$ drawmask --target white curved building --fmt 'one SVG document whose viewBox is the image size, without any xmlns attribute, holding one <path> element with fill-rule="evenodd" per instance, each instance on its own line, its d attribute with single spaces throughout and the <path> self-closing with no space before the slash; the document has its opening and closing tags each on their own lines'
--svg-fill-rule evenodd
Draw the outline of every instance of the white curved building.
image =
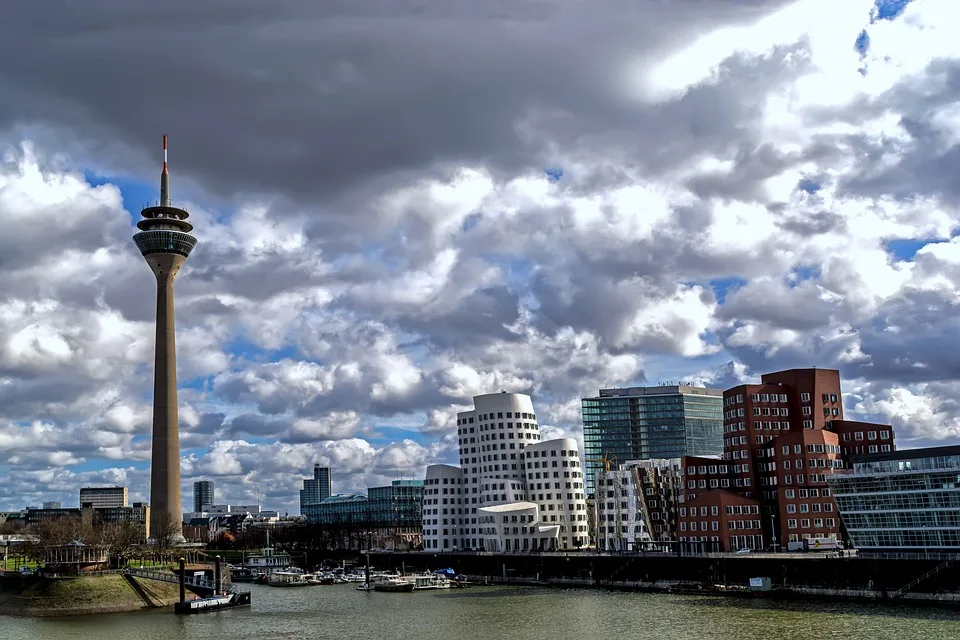
<svg viewBox="0 0 960 640">
<path fill-rule="evenodd" d="M 424 502 L 424 550 L 482 549 L 518 551 L 549 548 L 572 549 L 587 545 L 589 540 L 583 480 L 583 467 L 576 440 L 567 438 L 542 442 L 531 399 L 528 395 L 502 392 L 474 397 L 475 410 L 459 413 L 457 423 L 461 466 L 437 465 L 428 466 Z M 460 494 L 443 493 L 445 485 L 448 490 L 459 485 Z M 453 497 L 459 501 L 455 504 L 442 502 Z"/>
<path fill-rule="evenodd" d="M 443 464 L 427 466 L 422 510 L 423 546 L 424 550 L 452 551 L 460 547 L 460 528 L 463 515 L 463 473 L 459 467 Z"/>
<path fill-rule="evenodd" d="M 585 499 L 584 470 L 577 440 L 571 437 L 541 442 L 527 447 L 524 452 L 526 473 L 527 499 L 539 506 L 540 524 L 544 526 L 559 525 L 559 536 L 557 544 L 558 549 L 573 549 L 587 546 L 589 542 L 589 529 L 588 514 Z"/>
</svg>

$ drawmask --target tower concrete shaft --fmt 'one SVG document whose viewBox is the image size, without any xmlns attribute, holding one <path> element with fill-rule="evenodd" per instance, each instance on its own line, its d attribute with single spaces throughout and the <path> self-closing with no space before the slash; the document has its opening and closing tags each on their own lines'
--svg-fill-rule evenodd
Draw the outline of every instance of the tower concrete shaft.
<svg viewBox="0 0 960 640">
<path fill-rule="evenodd" d="M 186 257 L 174 254 L 153 254 L 147 258 L 156 276 L 157 286 L 156 330 L 151 479 L 151 513 L 155 520 L 152 532 L 172 528 L 170 524 L 160 521 L 164 519 L 176 524 L 174 536 L 182 532 L 182 506 L 179 449 L 178 397 L 177 382 L 174 295 L 174 278 Z"/>
<path fill-rule="evenodd" d="M 180 475 L 178 405 L 174 303 L 174 280 L 179 270 L 198 241 L 189 234 L 193 226 L 185 220 L 189 217 L 188 211 L 171 206 L 166 158 L 166 136 L 164 136 L 164 165 L 161 177 L 161 200 L 158 205 L 144 208 L 141 213 L 143 219 L 137 225 L 140 230 L 133 238 L 156 278 L 157 288 L 156 330 L 150 499 L 151 503 L 151 531 L 155 539 L 162 537 L 169 542 L 182 542 L 182 501 Z"/>
</svg>

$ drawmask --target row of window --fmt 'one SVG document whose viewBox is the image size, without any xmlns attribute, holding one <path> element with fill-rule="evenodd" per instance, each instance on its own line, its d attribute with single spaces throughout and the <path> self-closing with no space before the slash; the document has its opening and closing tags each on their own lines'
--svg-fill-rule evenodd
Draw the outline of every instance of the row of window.
<svg viewBox="0 0 960 640">
<path fill-rule="evenodd" d="M 501 420 L 505 418 L 509 419 L 514 418 L 519 419 L 536 421 L 536 416 L 533 414 L 522 412 L 498 412 L 494 418 L 493 413 L 488 413 L 480 414 L 477 418 L 478 422 L 484 422 L 497 419 Z M 474 417 L 471 417 L 465 418 L 458 418 L 457 425 L 470 423 L 474 423 Z"/>
<path fill-rule="evenodd" d="M 724 512 L 728 515 L 759 514 L 759 505 L 727 505 Z M 697 517 L 699 508 L 699 516 L 704 517 L 708 515 L 715 516 L 719 516 L 719 507 L 715 505 L 711 506 L 689 507 L 689 515 L 692 517 Z M 687 517 L 688 509 L 680 506 L 680 517 Z"/>
<path fill-rule="evenodd" d="M 836 527 L 836 520 L 833 518 L 817 518 L 812 520 L 812 528 L 817 529 L 827 528 L 832 529 Z M 811 519 L 799 519 L 799 528 L 804 529 L 811 529 Z M 788 519 L 788 529 L 794 529 L 798 528 L 798 519 Z"/>
<path fill-rule="evenodd" d="M 759 393 L 757 394 L 751 394 L 750 398 L 751 402 L 776 403 L 788 403 L 788 398 L 787 394 L 777 394 Z M 725 405 L 730 406 L 744 403 L 744 394 L 738 394 L 735 396 L 731 395 L 724 399 Z"/>
<path fill-rule="evenodd" d="M 834 512 L 834 504 L 831 502 L 820 503 L 800 503 L 799 504 L 789 503 L 786 506 L 786 513 L 797 513 L 799 508 L 799 513 L 807 513 L 811 512 L 815 513 L 824 512 Z"/>
</svg>

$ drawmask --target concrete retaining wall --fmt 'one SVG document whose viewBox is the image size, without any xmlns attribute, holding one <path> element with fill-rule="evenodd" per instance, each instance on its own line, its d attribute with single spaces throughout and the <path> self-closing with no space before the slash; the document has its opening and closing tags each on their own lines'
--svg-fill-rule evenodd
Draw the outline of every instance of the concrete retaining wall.
<svg viewBox="0 0 960 640">
<path fill-rule="evenodd" d="M 756 577 L 770 577 L 774 590 L 784 595 L 882 599 L 940 564 L 942 560 L 856 558 L 829 556 L 776 557 L 763 554 L 721 557 L 683 557 L 664 555 L 634 556 L 597 555 L 572 553 L 565 555 L 455 554 L 402 553 L 398 554 L 371 554 L 371 562 L 377 569 L 406 568 L 434 569 L 450 567 L 461 573 L 483 580 L 610 588 L 631 588 L 660 591 L 679 591 L 700 593 L 749 594 L 749 579 Z M 939 602 L 960 602 L 960 571 L 948 570 L 937 574 L 903 595 L 903 599 Z"/>
</svg>

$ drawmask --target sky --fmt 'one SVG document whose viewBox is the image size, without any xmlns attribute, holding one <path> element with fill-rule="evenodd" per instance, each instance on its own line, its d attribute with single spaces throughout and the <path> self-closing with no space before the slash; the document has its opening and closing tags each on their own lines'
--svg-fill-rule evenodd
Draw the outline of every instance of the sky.
<svg viewBox="0 0 960 640">
<path fill-rule="evenodd" d="M 317 462 L 333 467 L 334 492 L 422 477 L 426 464 L 455 461 L 455 412 L 469 408 L 472 396 L 501 389 L 532 394 L 545 437 L 580 434 L 580 399 L 606 387 L 683 379 L 724 388 L 784 368 L 818 366 L 842 371 L 847 417 L 894 424 L 900 447 L 955 443 L 960 432 L 960 358 L 956 354 L 960 300 L 960 101 L 959 7 L 955 0 L 512 0 L 508 3 L 458 0 L 220 0 L 149 3 L 89 0 L 48 11 L 23 2 L 0 23 L 0 510 L 51 500 L 74 506 L 82 484 L 128 484 L 134 500 L 147 499 L 155 297 L 153 277 L 130 239 L 141 207 L 158 197 L 161 133 L 169 134 L 173 202 L 189 210 L 199 243 L 176 284 L 184 505 L 195 479 L 214 479 L 218 502 L 254 503 L 296 514 L 299 483 Z"/>
</svg>

